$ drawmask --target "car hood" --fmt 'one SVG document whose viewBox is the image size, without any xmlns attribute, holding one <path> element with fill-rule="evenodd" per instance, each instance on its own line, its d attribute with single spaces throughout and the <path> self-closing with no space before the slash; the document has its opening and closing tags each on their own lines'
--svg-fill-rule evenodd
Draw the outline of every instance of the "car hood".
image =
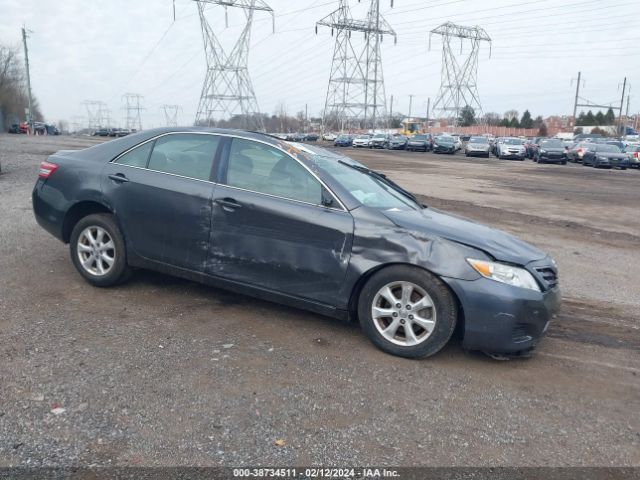
<svg viewBox="0 0 640 480">
<path fill-rule="evenodd" d="M 544 150 L 546 152 L 558 153 L 562 153 L 565 151 L 564 147 L 539 147 L 540 150 Z"/>
<path fill-rule="evenodd" d="M 498 261 L 524 265 L 532 261 L 541 259 L 547 256 L 544 252 L 507 233 L 475 222 L 471 220 L 453 215 L 431 208 L 426 208 L 420 211 L 397 211 L 389 210 L 381 212 L 390 220 L 399 227 L 420 232 L 428 236 L 436 236 L 450 240 L 482 250 Z"/>
</svg>

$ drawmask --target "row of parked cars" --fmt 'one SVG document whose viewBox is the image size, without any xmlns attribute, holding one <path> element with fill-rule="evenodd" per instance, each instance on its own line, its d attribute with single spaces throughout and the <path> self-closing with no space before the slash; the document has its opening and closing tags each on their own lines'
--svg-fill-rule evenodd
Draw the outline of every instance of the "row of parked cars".
<svg viewBox="0 0 640 480">
<path fill-rule="evenodd" d="M 398 134 L 376 133 L 378 134 L 364 134 L 356 135 L 342 134 L 337 136 L 334 141 L 334 146 L 343 147 L 397 150 L 420 151 L 424 152 L 431 151 L 435 153 L 454 153 L 462 149 L 462 141 L 459 136 L 447 135 L 434 136 L 431 134 L 417 134 L 411 137 Z"/>
<path fill-rule="evenodd" d="M 60 133 L 56 126 L 47 124 L 43 122 L 34 122 L 33 127 L 33 133 L 41 135 L 47 134 L 48 135 L 59 135 Z M 13 134 L 25 134 L 29 133 L 29 126 L 27 122 L 22 122 L 18 124 L 13 124 L 9 127 L 8 133 Z"/>
<path fill-rule="evenodd" d="M 640 143 L 634 143 L 603 137 L 578 135 L 573 141 L 546 137 L 523 138 L 519 137 L 495 137 L 488 135 L 471 136 L 465 138 L 458 135 L 443 134 L 435 136 L 431 134 L 417 134 L 411 137 L 395 134 L 378 133 L 372 134 L 349 135 L 349 134 L 334 135 L 333 141 L 335 146 L 344 147 L 417 151 L 453 154 L 463 149 L 466 157 L 478 156 L 488 158 L 492 155 L 500 159 L 510 159 L 521 160 L 530 159 L 537 163 L 552 163 L 565 164 L 569 162 L 580 163 L 598 168 L 638 168 L 640 164 Z"/>
</svg>

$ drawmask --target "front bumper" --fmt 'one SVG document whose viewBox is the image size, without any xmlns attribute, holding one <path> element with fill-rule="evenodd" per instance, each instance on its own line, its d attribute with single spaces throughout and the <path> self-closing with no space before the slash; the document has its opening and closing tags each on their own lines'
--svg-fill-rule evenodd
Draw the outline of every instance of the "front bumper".
<svg viewBox="0 0 640 480">
<path fill-rule="evenodd" d="M 534 349 L 546 331 L 549 323 L 560 308 L 560 291 L 558 287 L 542 292 L 512 286 L 483 278 L 472 281 L 468 281 L 449 278 L 442 278 L 459 298 L 464 314 L 464 325 L 463 348 L 470 350 L 478 350 L 490 353 L 510 354 Z"/>
<path fill-rule="evenodd" d="M 425 151 L 425 153 L 428 149 L 428 147 L 426 143 L 414 143 L 408 142 L 406 148 L 408 150 L 418 150 Z"/>
<path fill-rule="evenodd" d="M 467 150 L 466 153 L 467 155 L 472 156 L 485 156 L 489 155 L 489 150 Z"/>
<path fill-rule="evenodd" d="M 455 153 L 455 147 L 450 147 L 434 146 L 433 151 L 435 153 Z"/>
</svg>

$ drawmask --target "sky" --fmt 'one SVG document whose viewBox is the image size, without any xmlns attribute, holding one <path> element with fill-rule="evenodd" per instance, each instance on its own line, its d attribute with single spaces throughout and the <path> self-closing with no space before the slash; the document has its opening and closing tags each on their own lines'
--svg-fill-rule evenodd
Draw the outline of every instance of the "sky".
<svg viewBox="0 0 640 480">
<path fill-rule="evenodd" d="M 533 116 L 572 114 L 577 72 L 582 71 L 581 97 L 599 104 L 619 106 L 624 76 L 630 86 L 630 113 L 640 112 L 640 2 L 636 0 L 393 0 L 380 0 L 381 12 L 397 33 L 397 44 L 387 37 L 381 44 L 386 96 L 394 95 L 394 112 L 408 113 L 409 95 L 413 95 L 412 114 L 426 116 L 427 98 L 435 99 L 441 82 L 442 40 L 434 35 L 429 46 L 429 31 L 447 21 L 484 28 L 492 39 L 491 49 L 484 43 L 479 53 L 478 88 L 484 112 L 530 111 Z M 173 0 L 110 0 L 106 2 L 25 0 L 0 0 L 0 43 L 21 47 L 21 28 L 24 24 L 31 32 L 28 40 L 32 87 L 47 121 L 87 119 L 83 100 L 105 101 L 116 125 L 124 125 L 123 94 L 134 93 L 144 96 L 143 128 L 165 125 L 162 104 L 180 104 L 179 125 L 193 124 L 207 67 L 196 4 L 193 0 L 175 0 L 176 17 L 173 21 Z M 308 106 L 310 117 L 319 115 L 324 105 L 335 39 L 325 26 L 315 31 L 315 23 L 338 8 L 338 0 L 265 0 L 275 12 L 275 34 L 269 13 L 255 12 L 248 67 L 261 111 L 271 114 L 283 103 L 291 116 Z M 227 29 L 222 6 L 209 7 L 207 17 L 226 50 L 230 48 L 240 31 L 242 11 L 230 8 Z M 369 1 L 351 0 L 353 18 L 364 18 Z M 470 50 L 463 44 L 463 55 Z"/>
</svg>

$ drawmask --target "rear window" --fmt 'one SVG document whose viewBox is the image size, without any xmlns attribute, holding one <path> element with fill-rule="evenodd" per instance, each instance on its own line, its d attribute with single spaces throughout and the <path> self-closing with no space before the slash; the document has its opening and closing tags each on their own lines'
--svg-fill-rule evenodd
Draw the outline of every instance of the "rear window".
<svg viewBox="0 0 640 480">
<path fill-rule="evenodd" d="M 614 145 L 605 144 L 601 144 L 596 146 L 595 151 L 598 152 L 620 153 L 621 151 L 618 147 Z"/>
</svg>

